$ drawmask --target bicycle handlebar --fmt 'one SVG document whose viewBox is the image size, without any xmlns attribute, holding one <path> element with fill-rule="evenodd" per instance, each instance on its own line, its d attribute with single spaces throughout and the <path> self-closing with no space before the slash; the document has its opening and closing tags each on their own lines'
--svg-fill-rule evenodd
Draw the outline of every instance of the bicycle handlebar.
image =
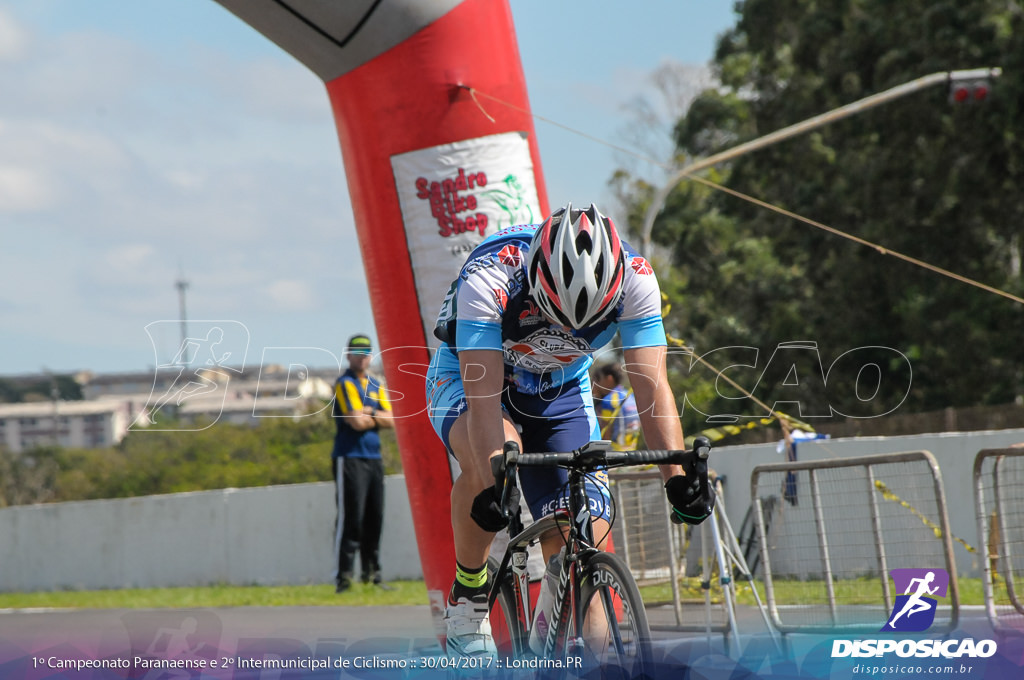
<svg viewBox="0 0 1024 680">
<path fill-rule="evenodd" d="M 599 468 L 610 468 L 649 464 L 677 464 L 684 465 L 695 462 L 695 458 L 700 456 L 699 452 L 691 450 L 645 450 L 632 451 L 609 451 L 594 453 L 546 453 L 520 454 L 517 462 L 518 466 L 555 466 L 587 470 Z"/>
<path fill-rule="evenodd" d="M 649 464 L 680 464 L 687 476 L 694 474 L 698 475 L 701 495 L 707 499 L 709 495 L 708 468 L 707 462 L 711 448 L 710 441 L 705 437 L 696 437 L 692 450 L 662 450 L 646 449 L 631 451 L 614 451 L 610 449 L 611 443 L 607 441 L 593 441 L 571 452 L 561 453 L 521 453 L 518 444 L 513 441 L 506 442 L 501 456 L 491 458 L 491 466 L 497 488 L 501 489 L 501 509 L 507 518 L 515 510 L 507 507 L 510 484 L 506 482 L 514 476 L 516 467 L 555 466 L 586 471 Z"/>
</svg>

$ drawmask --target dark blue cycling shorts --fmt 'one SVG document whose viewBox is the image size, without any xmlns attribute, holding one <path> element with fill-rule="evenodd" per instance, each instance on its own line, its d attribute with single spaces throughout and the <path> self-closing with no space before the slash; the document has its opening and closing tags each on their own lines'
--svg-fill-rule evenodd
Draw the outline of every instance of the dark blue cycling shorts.
<svg viewBox="0 0 1024 680">
<path fill-rule="evenodd" d="M 506 387 L 502 394 L 502 407 L 513 422 L 520 426 L 524 453 L 572 451 L 592 440 L 600 439 L 600 432 L 595 412 L 589 378 L 585 373 L 583 378 L 535 395 L 526 395 Z M 466 409 L 467 405 L 460 376 L 458 357 L 444 344 L 434 355 L 427 373 L 426 390 L 429 417 L 435 430 L 451 455 L 449 432 L 454 422 Z M 555 509 L 568 508 L 567 471 L 556 467 L 520 467 L 519 473 L 521 488 L 534 519 L 552 513 Z M 611 512 L 607 472 L 599 472 L 587 484 L 593 518 L 609 519 Z"/>
</svg>

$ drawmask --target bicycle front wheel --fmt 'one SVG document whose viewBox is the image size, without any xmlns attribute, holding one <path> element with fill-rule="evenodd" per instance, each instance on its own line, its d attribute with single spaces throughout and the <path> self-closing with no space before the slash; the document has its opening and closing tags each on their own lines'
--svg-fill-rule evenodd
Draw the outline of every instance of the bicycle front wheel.
<svg viewBox="0 0 1024 680">
<path fill-rule="evenodd" d="M 607 667 L 621 667 L 628 677 L 635 677 L 651 666 L 651 637 L 646 614 L 640 594 L 632 575 L 621 558 L 611 553 L 596 553 L 589 558 L 582 574 L 580 588 L 583 622 L 578 631 L 583 639 L 585 660 Z"/>
</svg>

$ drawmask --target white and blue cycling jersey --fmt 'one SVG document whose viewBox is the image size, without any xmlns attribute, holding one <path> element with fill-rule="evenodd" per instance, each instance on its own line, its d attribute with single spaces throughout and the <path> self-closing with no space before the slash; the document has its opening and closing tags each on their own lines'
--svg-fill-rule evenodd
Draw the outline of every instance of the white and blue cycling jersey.
<svg viewBox="0 0 1024 680">
<path fill-rule="evenodd" d="M 487 238 L 473 251 L 446 295 L 436 324 L 435 335 L 454 352 L 466 349 L 493 349 L 503 351 L 507 385 L 524 394 L 537 394 L 579 379 L 586 374 L 592 362 L 592 354 L 611 341 L 617 331 L 621 334 L 622 348 L 666 345 L 662 320 L 660 290 L 650 264 L 623 241 L 625 267 L 622 296 L 618 305 L 606 318 L 593 326 L 577 330 L 558 325 L 545 318 L 527 290 L 525 265 L 532 237 L 540 225 L 522 225 L 508 228 Z"/>
<path fill-rule="evenodd" d="M 569 452 L 600 436 L 588 374 L 593 353 L 608 343 L 619 331 L 623 349 L 667 344 L 662 320 L 660 290 L 650 264 L 623 242 L 625 265 L 622 297 L 614 310 L 597 325 L 577 330 L 549 322 L 527 291 L 526 262 L 532 237 L 540 225 L 513 226 L 488 238 L 473 251 L 445 297 L 434 332 L 443 343 L 430 362 L 426 382 L 428 413 L 433 427 L 451 454 L 449 434 L 453 425 L 467 407 L 457 356 L 458 351 L 482 349 L 503 351 L 504 363 L 503 410 L 521 428 L 523 452 Z M 567 474 L 562 468 L 523 468 L 519 470 L 522 489 L 533 516 L 540 517 L 568 504 L 563 492 Z M 588 481 L 593 516 L 608 519 L 611 506 L 605 472 Z"/>
</svg>

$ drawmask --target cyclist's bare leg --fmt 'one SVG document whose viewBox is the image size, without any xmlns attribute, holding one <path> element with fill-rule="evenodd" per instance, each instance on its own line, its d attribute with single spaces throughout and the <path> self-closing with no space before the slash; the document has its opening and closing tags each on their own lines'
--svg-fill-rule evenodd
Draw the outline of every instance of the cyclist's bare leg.
<svg viewBox="0 0 1024 680">
<path fill-rule="evenodd" d="M 603 613 L 602 601 L 596 599 L 590 604 L 591 612 L 585 617 L 584 638 L 589 648 L 596 654 L 600 656 L 607 645 L 608 637 L 608 629 L 607 620 Z M 606 519 L 595 519 L 592 524 L 593 536 L 598 548 L 603 551 L 607 549 L 608 541 L 610 534 L 610 525 Z"/>
<path fill-rule="evenodd" d="M 456 558 L 462 565 L 475 566 L 486 562 L 494 535 L 481 529 L 469 516 L 474 498 L 483 490 L 473 474 L 462 474 L 454 483 L 451 495 L 452 517 Z M 463 472 L 473 465 L 489 465 L 488 461 L 476 461 L 470 458 L 473 454 L 469 441 L 467 419 L 463 413 L 453 424 L 449 434 L 449 442 Z M 565 540 L 556 530 L 541 537 L 540 546 L 545 563 L 564 546 Z M 594 536 L 600 549 L 606 549 L 610 526 L 606 520 L 596 520 L 593 525 Z M 515 441 L 521 445 L 521 438 L 514 424 L 506 414 L 503 419 L 505 441 Z"/>
<path fill-rule="evenodd" d="M 583 633 L 587 645 L 595 654 L 600 655 L 607 646 L 608 636 L 608 627 L 601 601 L 596 600 L 591 603 L 591 613 L 587 616 Z M 545 563 L 564 546 L 569 530 L 566 528 L 561 531 L 550 531 L 543 535 L 540 542 L 543 558 Z M 603 551 L 607 549 L 610 532 L 610 525 L 608 521 L 603 519 L 597 519 L 592 522 L 593 537 L 598 548 Z"/>
<path fill-rule="evenodd" d="M 469 567 L 486 564 L 494 534 L 481 529 L 470 516 L 473 500 L 484 488 L 479 481 L 480 475 L 466 474 L 466 470 L 482 465 L 489 465 L 489 461 L 477 461 L 471 457 L 475 454 L 469 444 L 467 420 L 464 413 L 453 424 L 449 434 L 449 443 L 456 458 L 464 472 L 454 483 L 451 494 L 452 520 L 456 557 L 457 561 Z M 604 648 L 607 638 L 607 620 L 596 610 L 593 615 L 587 617 L 587 626 L 584 632 L 588 645 L 596 651 Z M 540 545 L 545 565 L 565 544 L 565 537 L 557 531 L 552 531 L 541 537 Z M 606 520 L 598 519 L 593 522 L 593 535 L 599 549 L 606 550 L 611 526 Z M 521 439 L 509 417 L 504 414 L 503 419 L 505 441 L 515 441 L 521 445 Z M 601 602 L 594 602 L 591 606 L 601 608 Z"/>
<path fill-rule="evenodd" d="M 473 501 L 480 492 L 494 484 L 487 453 L 483 453 L 480 446 L 471 446 L 470 427 L 470 414 L 464 411 L 456 420 L 449 432 L 449 444 L 462 470 L 453 485 L 451 495 L 453 533 L 456 557 L 459 564 L 448 600 L 445 615 L 446 636 L 445 647 L 449 655 L 493 656 L 496 652 L 488 619 L 486 589 L 486 562 L 494 534 L 479 527 L 471 516 Z M 504 440 L 519 441 L 514 425 L 506 418 L 502 420 Z M 488 435 L 499 435 L 495 431 Z"/>
<path fill-rule="evenodd" d="M 471 458 L 474 454 L 469 444 L 469 440 L 466 414 L 464 412 L 453 424 L 449 434 L 449 443 L 464 473 L 455 480 L 451 493 L 452 521 L 456 558 L 458 562 L 469 567 L 475 567 L 486 563 L 494 534 L 481 529 L 471 517 L 470 513 L 474 499 L 486 487 L 480 486 L 478 475 L 464 474 L 468 470 L 484 464 L 489 466 L 489 461 L 477 461 Z M 506 415 L 503 419 L 505 441 L 521 441 L 513 423 Z"/>
</svg>

